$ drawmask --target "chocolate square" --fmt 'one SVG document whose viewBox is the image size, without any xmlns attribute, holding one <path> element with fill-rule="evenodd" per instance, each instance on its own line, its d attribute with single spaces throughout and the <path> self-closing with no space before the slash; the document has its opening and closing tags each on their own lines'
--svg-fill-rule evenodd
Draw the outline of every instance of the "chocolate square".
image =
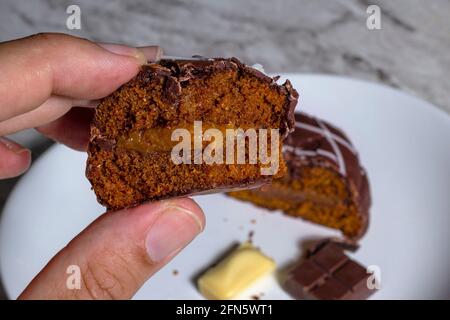
<svg viewBox="0 0 450 320">
<path fill-rule="evenodd" d="M 308 290 L 320 282 L 324 280 L 327 275 L 325 271 L 318 266 L 312 261 L 306 260 L 301 264 L 296 267 L 291 273 L 294 280 L 299 284 L 306 290 Z"/>
<path fill-rule="evenodd" d="M 348 257 L 344 253 L 341 247 L 332 242 L 328 242 L 314 255 L 312 256 L 312 260 L 322 267 L 329 273 L 331 273 L 348 261 Z"/>
<path fill-rule="evenodd" d="M 339 281 L 348 285 L 351 290 L 348 295 L 347 299 L 364 299 L 370 296 L 374 291 L 368 288 L 367 283 L 367 279 L 369 278 L 369 274 L 367 273 L 366 269 L 356 262 L 352 260 L 350 260 L 334 273 L 334 277 Z"/>
<path fill-rule="evenodd" d="M 350 260 L 346 263 L 334 273 L 334 277 L 338 280 L 348 285 L 352 289 L 356 287 L 360 283 L 364 280 L 364 285 L 368 276 L 366 269 L 352 260 Z"/>
<path fill-rule="evenodd" d="M 322 300 L 329 300 L 344 299 L 348 292 L 348 288 L 343 284 L 337 280 L 333 278 L 329 278 L 323 284 L 316 287 L 310 292 L 310 298 Z"/>
<path fill-rule="evenodd" d="M 292 296 L 298 299 L 322 299 L 326 300 L 333 299 L 366 299 L 376 291 L 370 290 L 367 285 L 368 274 L 365 267 L 350 259 L 345 253 L 343 248 L 338 244 L 329 241 L 321 244 L 310 250 L 305 259 L 292 269 L 285 284 L 285 288 L 290 292 Z"/>
</svg>

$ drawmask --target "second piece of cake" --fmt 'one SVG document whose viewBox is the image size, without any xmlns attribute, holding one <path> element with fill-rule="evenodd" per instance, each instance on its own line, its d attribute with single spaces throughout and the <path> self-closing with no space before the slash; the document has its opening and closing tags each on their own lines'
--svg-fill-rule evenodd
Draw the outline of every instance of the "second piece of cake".
<svg viewBox="0 0 450 320">
<path fill-rule="evenodd" d="M 233 192 L 229 194 L 238 199 L 250 201 L 258 205 L 271 209 L 280 209 L 293 216 L 300 217 L 313 222 L 341 230 L 346 237 L 352 240 L 360 238 L 366 231 L 368 224 L 368 217 L 371 200 L 367 175 L 359 162 L 358 154 L 348 138 L 342 131 L 322 120 L 307 115 L 303 113 L 295 114 L 296 124 L 296 129 L 285 141 L 283 152 L 288 166 L 288 174 L 282 178 L 275 180 L 271 185 L 256 189 Z"/>
</svg>

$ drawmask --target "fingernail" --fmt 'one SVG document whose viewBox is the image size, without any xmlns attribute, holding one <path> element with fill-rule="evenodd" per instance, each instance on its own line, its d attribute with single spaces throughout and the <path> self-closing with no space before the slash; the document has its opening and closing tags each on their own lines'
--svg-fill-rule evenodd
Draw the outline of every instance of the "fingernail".
<svg viewBox="0 0 450 320">
<path fill-rule="evenodd" d="M 120 55 L 129 56 L 136 58 L 141 65 L 147 63 L 147 58 L 144 52 L 140 49 L 123 45 L 107 43 L 98 43 L 98 45 L 110 52 Z"/>
<path fill-rule="evenodd" d="M 5 147 L 11 151 L 12 151 L 17 154 L 21 154 L 25 152 L 30 152 L 30 150 L 26 148 L 25 148 L 18 144 L 6 138 L 2 137 L 0 137 L 0 143 L 4 145 Z"/>
<path fill-rule="evenodd" d="M 157 46 L 148 46 L 144 47 L 139 47 L 138 49 L 143 52 L 148 62 L 149 61 L 156 62 L 160 60 L 163 54 L 163 50 L 161 47 Z"/>
<path fill-rule="evenodd" d="M 188 244 L 202 231 L 203 227 L 201 222 L 197 216 L 186 208 L 170 205 L 161 213 L 148 232 L 146 240 L 146 250 L 152 262 L 160 262 L 169 257 L 183 248 Z"/>
</svg>

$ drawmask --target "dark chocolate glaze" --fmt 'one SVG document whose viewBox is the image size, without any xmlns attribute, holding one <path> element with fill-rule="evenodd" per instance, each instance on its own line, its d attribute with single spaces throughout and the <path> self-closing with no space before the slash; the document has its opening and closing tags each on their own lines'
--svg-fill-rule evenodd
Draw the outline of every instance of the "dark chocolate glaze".
<svg viewBox="0 0 450 320">
<path fill-rule="evenodd" d="M 320 119 L 315 118 L 304 113 L 296 113 L 295 116 L 296 123 L 294 132 L 288 136 L 284 142 L 283 153 L 289 169 L 289 175 L 294 179 L 300 175 L 302 168 L 309 166 L 319 166 L 329 168 L 339 174 L 346 181 L 347 187 L 351 195 L 351 201 L 357 206 L 358 212 L 362 223 L 362 227 L 355 238 L 358 239 L 365 233 L 368 227 L 369 218 L 369 210 L 371 203 L 371 198 L 367 174 L 364 169 L 360 164 L 358 154 L 348 138 L 341 130 Z"/>
<path fill-rule="evenodd" d="M 244 64 L 234 57 L 232 58 L 205 58 L 193 60 L 162 60 L 157 64 L 151 64 L 147 66 L 150 72 L 158 72 L 160 75 L 163 71 L 166 76 L 169 71 L 170 77 L 176 81 L 178 85 L 172 84 L 166 87 L 167 96 L 171 96 L 175 97 L 181 90 L 181 86 L 183 82 L 188 81 L 192 79 L 205 77 L 213 73 L 229 70 L 234 70 L 244 75 L 246 74 L 251 75 L 266 83 L 272 88 L 278 90 L 281 94 L 286 96 L 287 100 L 282 118 L 284 120 L 279 129 L 281 138 L 284 139 L 289 133 L 293 132 L 295 120 L 293 113 L 298 101 L 298 92 L 292 86 L 288 79 L 281 85 L 277 84 L 278 76 L 273 78 L 268 76 L 256 69 Z M 172 103 L 177 103 L 177 100 L 172 100 Z M 154 68 L 158 71 L 153 71 Z"/>
</svg>

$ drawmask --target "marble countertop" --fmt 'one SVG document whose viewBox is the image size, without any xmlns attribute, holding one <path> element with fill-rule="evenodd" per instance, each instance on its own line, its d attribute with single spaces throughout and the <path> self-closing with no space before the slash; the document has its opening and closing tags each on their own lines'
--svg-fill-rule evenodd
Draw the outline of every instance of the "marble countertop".
<svg viewBox="0 0 450 320">
<path fill-rule="evenodd" d="M 248 63 L 261 63 L 268 72 L 306 72 L 340 74 L 379 82 L 405 90 L 425 99 L 450 112 L 450 81 L 447 81 L 450 70 L 450 2 L 446 0 L 423 1 L 419 0 L 374 1 L 362 0 L 286 0 L 278 1 L 252 0 L 210 1 L 206 0 L 184 1 L 179 0 L 159 1 L 138 0 L 134 1 L 86 0 L 82 1 L 40 0 L 2 0 L 0 4 L 0 42 L 38 32 L 53 31 L 69 33 L 65 24 L 67 16 L 65 10 L 69 4 L 77 4 L 81 7 L 82 29 L 69 32 L 72 34 L 99 41 L 126 43 L 132 45 L 160 44 L 171 55 L 237 56 Z M 368 30 L 366 24 L 368 4 L 378 4 L 381 9 L 381 30 Z"/>
<path fill-rule="evenodd" d="M 419 0 L 335 0 L 284 0 L 280 1 L 252 0 L 213 1 L 203 0 L 187 1 L 179 0 L 159 1 L 138 0 L 134 1 L 88 0 L 1 0 L 0 5 L 0 42 L 40 32 L 64 32 L 98 41 L 124 43 L 136 46 L 151 44 L 160 44 L 167 54 L 185 56 L 196 54 L 207 56 L 237 56 L 249 64 L 261 63 L 267 72 L 298 72 L 338 74 L 382 83 L 411 93 L 434 104 L 443 110 L 450 112 L 450 29 L 450 0 L 423 1 Z M 66 27 L 66 7 L 75 3 L 81 7 L 81 30 L 69 31 Z M 369 30 L 366 26 L 367 8 L 371 4 L 377 4 L 381 9 L 381 30 Z M 33 133 L 16 136 L 30 146 L 37 155 L 49 145 L 48 141 L 37 139 Z M 16 179 L 0 182 L 0 211 L 4 203 Z"/>
</svg>

